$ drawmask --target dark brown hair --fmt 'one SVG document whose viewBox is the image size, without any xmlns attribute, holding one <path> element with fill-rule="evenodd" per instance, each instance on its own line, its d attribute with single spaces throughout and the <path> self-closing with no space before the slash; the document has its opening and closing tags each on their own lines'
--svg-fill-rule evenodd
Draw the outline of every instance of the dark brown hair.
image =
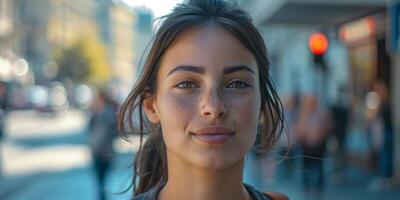
<svg viewBox="0 0 400 200">
<path fill-rule="evenodd" d="M 168 178 L 166 156 L 166 150 L 161 131 L 158 125 L 150 123 L 143 114 L 143 102 L 149 94 L 154 94 L 156 90 L 156 78 L 160 65 L 161 59 L 172 43 L 177 40 L 182 33 L 194 27 L 218 26 L 225 29 L 238 39 L 254 56 L 258 64 L 261 101 L 261 119 L 255 145 L 255 149 L 261 153 L 266 153 L 277 141 L 280 136 L 283 129 L 283 116 L 282 105 L 269 75 L 269 61 L 267 58 L 267 51 L 263 39 L 252 23 L 250 16 L 244 11 L 238 8 L 237 3 L 233 1 L 215 0 L 188 0 L 183 3 L 176 6 L 172 13 L 161 18 L 162 23 L 155 35 L 152 42 L 151 47 L 138 80 L 127 98 L 120 109 L 119 118 L 119 130 L 122 134 L 123 138 L 127 139 L 127 134 L 133 133 L 140 134 L 140 146 L 135 158 L 133 165 L 134 171 L 133 186 L 135 195 L 143 193 L 147 191 L 151 188 L 165 183 Z M 143 135 L 148 134 L 147 139 L 142 146 Z"/>
</svg>

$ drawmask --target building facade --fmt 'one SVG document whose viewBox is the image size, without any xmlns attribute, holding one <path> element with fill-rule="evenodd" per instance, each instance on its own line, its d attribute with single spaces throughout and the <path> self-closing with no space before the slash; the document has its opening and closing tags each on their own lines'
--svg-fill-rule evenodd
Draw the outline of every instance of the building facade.
<svg viewBox="0 0 400 200">
<path fill-rule="evenodd" d="M 136 51 L 135 50 L 135 42 L 136 33 L 133 28 L 136 22 L 136 15 L 133 9 L 121 1 L 105 0 L 97 0 L 98 4 L 96 15 L 96 22 L 100 32 L 100 36 L 106 47 L 108 58 L 110 65 L 112 82 L 118 89 L 119 94 L 118 95 L 120 99 L 127 94 L 131 87 L 135 79 L 135 74 L 137 68 L 135 58 Z"/>
<path fill-rule="evenodd" d="M 98 38 L 105 47 L 107 54 L 107 59 L 111 79 L 115 85 L 126 90 L 132 84 L 136 70 L 135 52 L 134 43 L 134 28 L 136 20 L 135 12 L 127 5 L 121 1 L 113 0 L 39 0 L 32 1 L 28 0 L 14 0 L 15 12 L 14 17 L 17 22 L 15 29 L 16 36 L 15 51 L 26 59 L 29 63 L 39 81 L 38 84 L 42 84 L 46 82 L 46 78 L 43 74 L 43 69 L 54 59 L 61 49 L 72 45 L 80 39 L 85 37 L 94 38 Z"/>
<path fill-rule="evenodd" d="M 25 0 L 14 0 L 15 10 L 14 17 L 17 23 L 15 30 L 17 39 L 15 43 L 15 51 L 27 60 L 37 78 L 39 84 L 46 82 L 43 72 L 44 66 L 53 60 L 56 53 L 62 48 L 69 46 L 81 36 L 90 32 L 96 32 L 96 27 L 93 18 L 95 3 L 91 0 L 85 0 L 81 1 L 75 0 L 71 1 L 63 0 L 39 0 L 35 1 Z"/>
</svg>

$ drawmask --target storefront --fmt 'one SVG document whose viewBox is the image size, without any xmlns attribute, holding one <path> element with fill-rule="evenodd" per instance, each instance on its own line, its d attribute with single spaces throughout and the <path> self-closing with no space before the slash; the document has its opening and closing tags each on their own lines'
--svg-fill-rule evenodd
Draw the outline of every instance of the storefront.
<svg viewBox="0 0 400 200">
<path fill-rule="evenodd" d="M 339 30 L 340 39 L 349 48 L 349 57 L 350 67 L 349 71 L 350 79 L 350 85 L 352 96 L 357 99 L 364 98 L 368 91 L 370 91 L 373 83 L 378 80 L 384 81 L 390 91 L 391 87 L 391 79 L 390 75 L 391 71 L 391 60 L 387 51 L 386 26 L 386 22 L 385 13 L 381 13 L 359 19 L 342 25 Z"/>
<path fill-rule="evenodd" d="M 388 51 L 390 44 L 389 29 L 395 27 L 400 27 L 400 22 L 393 25 L 387 15 L 388 1 L 384 0 L 339 0 L 335 1 L 319 0 L 253 0 L 251 1 L 243 0 L 239 2 L 244 8 L 248 10 L 255 20 L 256 26 L 269 28 L 274 24 L 297 27 L 308 27 L 332 31 L 333 30 L 338 31 L 342 44 L 346 45 L 348 52 L 348 83 L 350 87 L 350 91 L 356 102 L 365 104 L 366 95 L 371 89 L 371 85 L 377 80 L 383 80 L 386 84 L 391 95 L 395 136 L 395 164 L 394 168 L 396 176 L 400 177 L 400 131 L 400 107 L 397 102 L 400 102 L 400 79 L 396 78 L 400 76 L 400 56 L 399 52 Z M 396 44 L 400 50 L 400 39 Z"/>
<path fill-rule="evenodd" d="M 365 17 L 342 25 L 339 30 L 339 35 L 342 42 L 347 46 L 349 54 L 349 83 L 350 93 L 352 97 L 352 117 L 353 127 L 355 126 L 360 129 L 358 137 L 354 135 L 354 131 L 352 131 L 348 138 L 360 137 L 365 139 L 368 152 L 365 163 L 371 169 L 377 170 L 376 154 L 370 154 L 370 152 L 378 152 L 385 147 L 382 145 L 390 146 L 390 152 L 386 155 L 393 155 L 393 140 L 386 144 L 383 142 L 385 138 L 391 137 L 394 131 L 386 132 L 386 127 L 393 125 L 393 112 L 385 111 L 385 115 L 391 117 L 383 117 L 385 96 L 381 92 L 377 91 L 378 84 L 381 84 L 390 98 L 392 94 L 391 73 L 392 71 L 391 58 L 388 51 L 387 32 L 387 22 L 386 13 L 382 12 L 377 14 Z M 390 99 L 388 105 L 392 108 L 396 108 L 394 104 L 390 105 Z M 376 115 L 379 108 L 381 115 Z M 385 126 L 376 127 L 380 124 Z M 359 158 L 359 155 L 354 158 Z"/>
</svg>

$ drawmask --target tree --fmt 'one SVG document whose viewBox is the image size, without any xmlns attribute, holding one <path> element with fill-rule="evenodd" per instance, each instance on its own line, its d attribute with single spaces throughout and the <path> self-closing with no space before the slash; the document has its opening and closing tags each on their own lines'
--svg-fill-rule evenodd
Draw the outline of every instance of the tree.
<svg viewBox="0 0 400 200">
<path fill-rule="evenodd" d="M 58 65 L 60 70 L 59 72 L 60 78 L 68 78 L 74 81 L 74 82 L 98 84 L 109 80 L 110 76 L 109 70 L 109 66 L 107 62 L 107 57 L 105 49 L 103 43 L 98 40 L 95 34 L 88 34 L 88 36 L 82 36 L 74 43 L 72 45 L 61 50 L 59 55 L 56 56 L 56 61 Z"/>
</svg>

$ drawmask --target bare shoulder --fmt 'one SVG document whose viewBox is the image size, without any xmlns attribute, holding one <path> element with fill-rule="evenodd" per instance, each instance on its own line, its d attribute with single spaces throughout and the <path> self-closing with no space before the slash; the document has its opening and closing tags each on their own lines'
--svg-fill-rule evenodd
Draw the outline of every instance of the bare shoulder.
<svg viewBox="0 0 400 200">
<path fill-rule="evenodd" d="M 274 200 L 289 200 L 289 199 L 285 194 L 277 192 L 268 192 L 264 193 L 268 196 L 269 196 Z"/>
</svg>

